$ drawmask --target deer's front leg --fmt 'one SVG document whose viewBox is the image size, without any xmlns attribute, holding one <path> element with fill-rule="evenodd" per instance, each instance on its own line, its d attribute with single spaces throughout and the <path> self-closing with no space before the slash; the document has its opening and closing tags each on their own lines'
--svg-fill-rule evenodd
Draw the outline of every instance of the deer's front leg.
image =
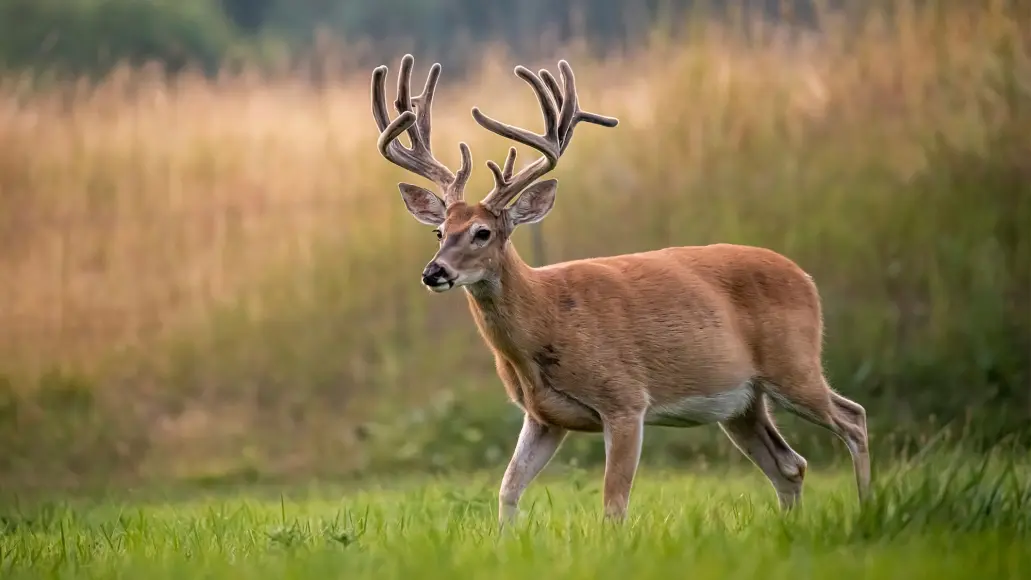
<svg viewBox="0 0 1031 580">
<path fill-rule="evenodd" d="M 518 503 L 526 488 L 539 474 L 553 457 L 568 433 L 565 429 L 538 423 L 528 415 L 524 415 L 524 420 L 515 449 L 502 480 L 499 496 L 499 517 L 501 525 L 513 520 L 518 513 Z"/>
<path fill-rule="evenodd" d="M 643 414 L 639 415 L 635 415 L 610 418 L 604 420 L 604 437 L 606 456 L 603 499 L 606 519 L 621 521 L 626 517 L 633 482 L 640 459 L 643 440 Z"/>
</svg>

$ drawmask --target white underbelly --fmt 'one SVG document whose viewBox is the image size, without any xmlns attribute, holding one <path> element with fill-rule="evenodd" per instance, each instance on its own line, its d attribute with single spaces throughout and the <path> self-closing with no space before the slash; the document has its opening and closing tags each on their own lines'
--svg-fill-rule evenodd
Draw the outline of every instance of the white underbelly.
<svg viewBox="0 0 1031 580">
<path fill-rule="evenodd" d="M 644 421 L 646 425 L 676 427 L 690 427 L 726 421 L 742 414 L 748 410 L 755 398 L 755 387 L 749 382 L 734 389 L 717 394 L 700 396 L 693 396 L 674 401 L 651 405 L 646 412 Z"/>
</svg>

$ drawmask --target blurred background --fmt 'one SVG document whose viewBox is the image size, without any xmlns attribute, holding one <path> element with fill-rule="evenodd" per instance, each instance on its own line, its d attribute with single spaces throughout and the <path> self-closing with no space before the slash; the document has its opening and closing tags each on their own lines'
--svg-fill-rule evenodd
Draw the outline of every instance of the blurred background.
<svg viewBox="0 0 1031 580">
<path fill-rule="evenodd" d="M 483 162 L 502 159 L 510 143 L 476 126 L 469 108 L 539 131 L 542 121 L 532 91 L 511 73 L 515 63 L 556 72 L 557 59 L 568 59 L 576 72 L 582 108 L 621 119 L 617 129 L 584 128 L 554 174 L 562 183 L 556 208 L 540 226 L 516 232 L 523 258 L 536 264 L 679 245 L 725 242 L 762 245 L 786 254 L 813 275 L 822 292 L 826 319 L 825 361 L 832 385 L 868 408 L 874 454 L 906 454 L 943 430 L 972 447 L 1027 433 L 1031 406 L 1031 9 L 1027 2 L 869 2 L 628 0 L 375 0 L 0 0 L 0 488 L 42 489 L 172 482 L 217 483 L 505 469 L 522 417 L 506 398 L 460 292 L 431 296 L 417 276 L 437 247 L 433 234 L 404 211 L 395 183 L 412 178 L 378 155 L 368 87 L 373 66 L 388 64 L 390 92 L 403 53 L 415 55 L 417 87 L 436 60 L 444 66 L 433 113 L 436 157 L 457 168 L 459 139 L 471 144 L 476 168 L 466 195 L 481 197 L 493 182 Z M 642 463 L 700 468 L 745 462 L 715 426 L 688 430 L 650 429 Z M 781 415 L 788 439 L 817 466 L 847 462 L 846 448 L 829 434 Z M 553 469 L 587 469 L 604 459 L 601 437 L 581 435 L 568 440 Z"/>
</svg>

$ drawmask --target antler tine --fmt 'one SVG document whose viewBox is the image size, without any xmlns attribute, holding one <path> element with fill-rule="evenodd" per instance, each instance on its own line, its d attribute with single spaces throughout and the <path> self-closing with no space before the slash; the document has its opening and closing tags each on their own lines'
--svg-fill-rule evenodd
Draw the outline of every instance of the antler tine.
<svg viewBox="0 0 1031 580">
<path fill-rule="evenodd" d="M 464 189 L 471 175 L 472 169 L 472 161 L 471 152 L 468 146 L 465 142 L 460 142 L 459 146 L 461 157 L 461 164 L 453 182 L 447 190 L 445 197 L 445 206 L 449 206 L 456 201 L 462 201 Z"/>
<path fill-rule="evenodd" d="M 373 117 L 381 133 L 377 145 L 382 155 L 396 165 L 432 181 L 443 191 L 446 206 L 462 199 L 464 188 L 471 173 L 471 154 L 467 145 L 461 142 L 462 164 L 457 175 L 433 157 L 430 140 L 432 101 L 441 68 L 438 62 L 431 67 L 422 94 L 412 97 L 410 87 L 414 59 L 410 54 L 403 57 L 398 77 L 397 94 L 394 104 L 399 116 L 390 122 L 386 104 L 385 89 L 386 65 L 374 69 L 372 79 L 372 101 Z M 396 139 L 407 130 L 411 143 L 411 148 L 405 147 Z"/>
<path fill-rule="evenodd" d="M 558 83 L 554 76 L 546 69 L 541 69 L 538 73 L 540 77 L 544 80 L 552 94 L 558 107 L 561 108 L 563 105 L 563 97 L 562 92 Z"/>
<path fill-rule="evenodd" d="M 384 64 L 373 69 L 372 80 L 372 108 L 373 116 L 378 128 L 381 133 L 386 129 L 390 122 L 386 107 L 385 98 L 385 90 L 384 85 L 387 68 Z"/>
<path fill-rule="evenodd" d="M 396 97 L 394 104 L 395 108 L 399 115 L 409 111 L 415 112 L 412 105 L 411 92 L 411 77 L 414 66 L 414 58 L 410 55 L 406 55 L 402 59 L 400 68 L 398 73 Z M 409 138 L 412 145 L 411 149 L 414 155 L 418 148 L 423 145 L 418 126 L 411 126 L 408 131 Z M 416 121 L 421 116 L 416 111 Z"/>
<path fill-rule="evenodd" d="M 419 113 L 417 124 L 420 136 L 423 142 L 429 147 L 431 142 L 431 125 L 432 103 L 436 87 L 441 71 L 441 66 L 438 62 L 431 66 L 422 93 L 411 100 Z"/>
<path fill-rule="evenodd" d="M 554 169 L 571 140 L 576 123 L 583 121 L 608 127 L 616 127 L 618 119 L 587 112 L 580 111 L 572 68 L 564 59 L 558 62 L 564 90 L 550 72 L 542 69 L 538 76 L 521 66 L 515 68 L 515 74 L 530 84 L 536 94 L 545 119 L 545 134 L 541 135 L 500 122 L 484 115 L 475 106 L 472 111 L 473 116 L 479 124 L 490 131 L 531 147 L 541 152 L 543 156 L 513 176 L 512 169 L 515 158 L 515 149 L 511 148 L 503 171 L 493 160 L 486 163 L 494 176 L 495 186 L 481 203 L 496 212 L 505 206 L 535 180 Z"/>
<path fill-rule="evenodd" d="M 515 147 L 510 147 L 503 169 L 497 165 L 494 161 L 488 160 L 486 164 L 493 174 L 495 182 L 495 189 L 500 184 L 506 184 L 510 182 L 513 176 L 514 164 L 517 153 Z"/>
<path fill-rule="evenodd" d="M 578 123 L 582 121 L 611 128 L 618 125 L 618 119 L 583 111 L 579 108 L 578 95 L 576 90 L 574 73 L 566 60 L 560 60 L 558 64 L 565 88 L 564 101 L 559 124 L 559 134 L 562 139 L 560 150 L 560 156 L 572 141 L 573 130 Z M 557 90 L 557 83 L 553 83 L 553 90 Z"/>
<path fill-rule="evenodd" d="M 406 165 L 410 160 L 403 158 L 396 160 L 393 158 L 399 149 L 401 153 L 408 154 L 404 149 L 393 147 L 396 143 L 397 137 L 415 125 L 416 117 L 414 113 L 410 111 L 406 111 L 391 122 L 382 132 L 377 142 L 378 148 L 383 156 L 403 168 L 412 170 Z"/>
<path fill-rule="evenodd" d="M 517 152 L 515 147 L 510 147 L 504 166 L 503 178 L 507 181 L 511 179 L 513 173 Z"/>
</svg>

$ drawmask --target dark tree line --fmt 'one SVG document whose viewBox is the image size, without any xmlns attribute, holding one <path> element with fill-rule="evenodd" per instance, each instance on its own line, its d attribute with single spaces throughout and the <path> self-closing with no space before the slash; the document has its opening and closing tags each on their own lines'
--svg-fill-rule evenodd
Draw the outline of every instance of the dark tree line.
<svg viewBox="0 0 1031 580">
<path fill-rule="evenodd" d="M 140 63 L 157 60 L 173 71 L 192 63 L 212 72 L 229 59 L 262 61 L 274 46 L 279 54 L 302 55 L 312 50 L 321 31 L 346 42 L 363 42 L 378 56 L 409 50 L 461 66 L 484 42 L 501 43 L 520 54 L 531 54 L 544 41 L 561 42 L 574 37 L 588 41 L 599 50 L 636 43 L 657 26 L 676 27 L 692 8 L 726 9 L 729 0 L 527 0 L 496 2 L 465 0 L 0 0 L 0 67 L 7 69 L 47 69 L 73 74 L 105 72 L 118 62 Z M 745 10 L 776 18 L 785 12 L 781 0 L 733 0 Z M 808 0 L 787 0 L 794 20 L 812 20 L 813 10 Z"/>
</svg>

